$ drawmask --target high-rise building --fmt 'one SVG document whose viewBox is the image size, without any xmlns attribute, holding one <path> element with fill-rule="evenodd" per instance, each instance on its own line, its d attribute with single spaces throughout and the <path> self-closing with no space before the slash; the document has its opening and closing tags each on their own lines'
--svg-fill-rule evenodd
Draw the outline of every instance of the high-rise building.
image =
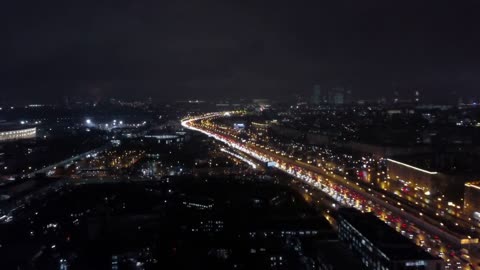
<svg viewBox="0 0 480 270">
<path fill-rule="evenodd" d="M 345 90 L 344 88 L 336 87 L 337 88 L 332 88 L 330 92 L 329 90 L 328 101 L 329 104 L 337 105 L 341 105 L 345 103 Z"/>
<path fill-rule="evenodd" d="M 345 104 L 349 104 L 353 103 L 353 99 L 352 92 L 351 90 L 347 90 L 346 89 L 345 96 L 344 100 Z"/>
<path fill-rule="evenodd" d="M 464 203 L 464 213 L 470 217 L 480 221 L 480 182 L 470 182 L 465 184 Z"/>
<path fill-rule="evenodd" d="M 393 94 L 393 102 L 394 104 L 399 102 L 400 97 L 399 92 L 395 90 Z"/>
<path fill-rule="evenodd" d="M 345 103 L 345 101 L 344 94 L 341 92 L 337 92 L 336 94 L 335 92 L 334 99 L 333 103 L 336 105 L 340 105 Z"/>
<path fill-rule="evenodd" d="M 313 91 L 312 102 L 314 105 L 318 105 L 322 103 L 323 103 L 322 90 L 320 86 L 321 85 L 316 84 L 315 86 L 314 84 Z"/>
<path fill-rule="evenodd" d="M 414 95 L 414 99 L 415 103 L 420 103 L 420 92 L 417 90 L 416 90 Z"/>
</svg>

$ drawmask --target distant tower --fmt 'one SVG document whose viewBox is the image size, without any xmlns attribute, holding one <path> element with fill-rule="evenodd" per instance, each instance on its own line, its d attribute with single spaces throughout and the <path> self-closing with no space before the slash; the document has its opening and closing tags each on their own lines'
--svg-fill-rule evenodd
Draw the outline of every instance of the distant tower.
<svg viewBox="0 0 480 270">
<path fill-rule="evenodd" d="M 335 87 L 337 88 L 333 88 L 329 93 L 328 102 L 330 104 L 338 105 L 341 105 L 345 103 L 345 89 L 340 87 Z"/>
<path fill-rule="evenodd" d="M 395 90 L 393 94 L 394 94 L 393 99 L 393 103 L 398 103 L 399 101 L 399 92 Z"/>
<path fill-rule="evenodd" d="M 312 103 L 315 105 L 319 105 L 322 101 L 322 93 L 320 85 L 316 84 L 315 86 L 314 84 L 313 90 Z"/>
<path fill-rule="evenodd" d="M 68 96 L 65 96 L 64 99 L 64 105 L 66 108 L 70 108 L 70 101 Z"/>
<path fill-rule="evenodd" d="M 349 104 L 353 103 L 353 99 L 352 92 L 351 90 L 347 90 L 345 93 L 345 104 Z"/>
<path fill-rule="evenodd" d="M 414 99 L 415 103 L 420 103 L 420 93 L 417 89 L 417 91 L 415 91 Z"/>
</svg>

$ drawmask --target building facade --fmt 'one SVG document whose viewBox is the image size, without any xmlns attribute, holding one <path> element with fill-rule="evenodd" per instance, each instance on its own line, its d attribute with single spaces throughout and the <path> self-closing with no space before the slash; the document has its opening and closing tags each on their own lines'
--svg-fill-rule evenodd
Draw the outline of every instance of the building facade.
<svg viewBox="0 0 480 270">
<path fill-rule="evenodd" d="M 480 182 L 471 182 L 465 184 L 464 203 L 464 213 L 469 217 L 476 220 L 480 223 Z"/>
<path fill-rule="evenodd" d="M 368 269 L 389 270 L 412 270 L 416 269 L 429 270 L 437 270 L 444 269 L 444 264 L 442 258 L 436 258 L 432 256 L 387 225 L 370 213 L 364 213 L 352 208 L 339 209 L 338 229 L 339 227 L 339 239 L 345 243 L 353 253 L 360 257 L 362 262 Z"/>
<path fill-rule="evenodd" d="M 11 127 L 13 128 L 5 128 L 0 130 L 0 142 L 3 141 L 9 141 L 23 139 L 31 139 L 36 137 L 36 129 L 35 127 L 31 128 L 15 128 Z"/>
</svg>

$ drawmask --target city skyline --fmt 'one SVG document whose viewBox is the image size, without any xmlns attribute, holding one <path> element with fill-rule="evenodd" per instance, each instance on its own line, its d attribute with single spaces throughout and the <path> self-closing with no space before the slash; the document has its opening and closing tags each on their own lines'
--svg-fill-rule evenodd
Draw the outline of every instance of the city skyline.
<svg viewBox="0 0 480 270">
<path fill-rule="evenodd" d="M 177 269 L 246 270 L 480 270 L 480 90 L 480 34 L 479 0 L 448 1 L 440 0 L 413 1 L 357 0 L 320 1 L 124 0 L 42 1 L 25 0 L 3 2 L 0 11 L 0 107 L 0 270 L 138 270 Z"/>
</svg>

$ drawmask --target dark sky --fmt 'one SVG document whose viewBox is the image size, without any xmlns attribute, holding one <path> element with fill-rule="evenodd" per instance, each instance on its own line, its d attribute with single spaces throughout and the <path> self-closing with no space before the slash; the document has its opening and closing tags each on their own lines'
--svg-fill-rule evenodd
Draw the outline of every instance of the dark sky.
<svg viewBox="0 0 480 270">
<path fill-rule="evenodd" d="M 478 97 L 480 78 L 480 0 L 440 1 L 337 0 L 321 1 L 291 1 L 139 0 L 102 1 L 98 0 L 58 0 L 52 1 L 16 0 L 2 2 L 0 9 L 0 86 L 3 102 L 26 99 L 33 100 L 61 100 L 65 96 L 114 96 L 130 98 L 178 99 L 188 97 L 266 97 L 288 95 L 294 92 L 309 93 L 316 82 L 324 87 L 337 86 L 350 87 L 357 96 L 372 97 L 386 95 L 398 88 L 407 93 L 421 87 L 429 96 L 445 96 L 453 90 L 467 97 Z"/>
</svg>

